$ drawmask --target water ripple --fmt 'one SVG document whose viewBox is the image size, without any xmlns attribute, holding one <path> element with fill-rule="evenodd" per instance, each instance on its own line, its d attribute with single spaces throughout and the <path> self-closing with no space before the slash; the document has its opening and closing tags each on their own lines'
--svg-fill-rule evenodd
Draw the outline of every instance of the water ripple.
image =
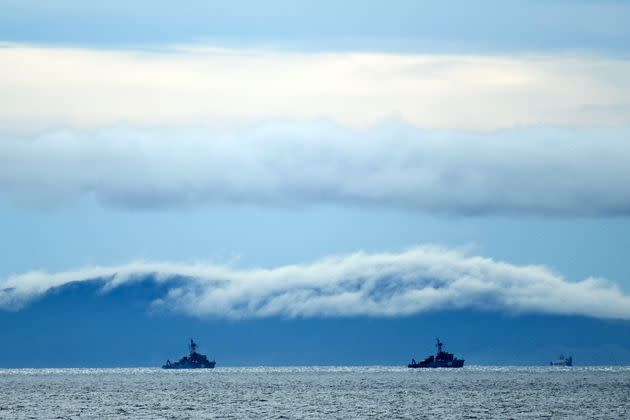
<svg viewBox="0 0 630 420">
<path fill-rule="evenodd" d="M 373 366 L 369 367 L 324 367 L 257 367 L 188 371 L 167 371 L 151 368 L 117 369 L 0 369 L 0 418 L 92 419 L 155 418 L 183 419 L 194 418 L 261 418 L 280 419 L 357 418 L 420 418 L 465 419 L 512 418 L 518 419 L 553 418 L 589 419 L 594 418 L 630 418 L 630 367 L 576 367 L 572 368 L 471 366 L 460 369 L 413 370 L 402 367 Z"/>
</svg>

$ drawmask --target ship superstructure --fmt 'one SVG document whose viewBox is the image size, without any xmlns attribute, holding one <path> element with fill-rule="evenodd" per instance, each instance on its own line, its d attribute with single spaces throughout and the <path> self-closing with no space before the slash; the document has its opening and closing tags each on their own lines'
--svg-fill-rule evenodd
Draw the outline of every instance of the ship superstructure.
<svg viewBox="0 0 630 420">
<path fill-rule="evenodd" d="M 198 346 L 191 337 L 189 345 L 189 355 L 182 358 L 180 360 L 173 363 L 169 360 L 161 367 L 164 369 L 197 369 L 201 368 L 210 369 L 214 368 L 216 364 L 215 360 L 209 361 L 206 355 L 201 354 L 196 351 Z"/>
<path fill-rule="evenodd" d="M 443 344 L 437 337 L 436 344 L 436 348 L 437 352 L 436 355 L 432 355 L 417 363 L 414 358 L 408 366 L 410 368 L 436 368 L 440 367 L 449 368 L 461 368 L 464 364 L 464 359 L 457 359 L 454 355 L 443 350 Z"/>
</svg>

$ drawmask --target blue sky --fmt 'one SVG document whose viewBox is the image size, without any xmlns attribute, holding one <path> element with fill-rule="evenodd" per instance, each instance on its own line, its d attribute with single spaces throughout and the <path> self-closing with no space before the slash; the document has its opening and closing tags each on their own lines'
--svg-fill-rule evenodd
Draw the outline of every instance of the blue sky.
<svg viewBox="0 0 630 420">
<path fill-rule="evenodd" d="M 208 341 L 234 340 L 253 350 L 241 357 L 259 362 L 296 363 L 287 344 L 303 325 L 315 332 L 333 363 L 350 363 L 353 350 L 391 329 L 397 333 L 388 352 L 407 354 L 422 343 L 403 334 L 410 325 L 447 317 L 451 324 L 469 320 L 470 331 L 480 331 L 485 322 L 495 325 L 495 333 L 473 339 L 463 330 L 449 337 L 480 363 L 489 363 L 483 353 L 501 345 L 501 334 L 511 327 L 531 336 L 530 348 L 512 339 L 503 348 L 505 364 L 544 357 L 535 348 L 553 337 L 553 350 L 565 347 L 593 363 L 599 350 L 610 352 L 616 363 L 628 363 L 627 343 L 614 338 L 630 329 L 630 272 L 626 255 L 630 245 L 630 59 L 630 1 L 342 2 L 111 2 L 107 3 L 0 1 L 0 323 L 9 340 L 24 344 L 24 327 L 50 316 L 58 321 L 37 339 L 43 349 L 51 348 L 75 315 L 94 320 L 104 337 L 115 333 L 121 317 L 133 318 L 135 327 L 121 336 L 154 339 L 156 330 L 181 328 Z M 39 359 L 36 365 L 95 365 L 105 350 L 90 359 Z M 570 335 L 603 328 L 612 332 L 593 345 Z M 266 330 L 276 346 L 247 341 L 247 328 Z M 343 351 L 330 348 L 344 330 L 360 331 Z M 143 361 L 121 351 L 105 364 L 143 365 Z M 544 321 L 566 332 L 535 334 Z M 361 362 L 378 363 L 378 354 L 369 354 Z M 234 347 L 216 344 L 221 352 L 234 354 Z M 233 357 L 223 357 L 232 364 L 246 364 Z M 11 366 L 29 364 L 15 358 Z M 192 321 L 200 331 L 188 331 Z"/>
<path fill-rule="evenodd" d="M 421 49 L 460 51 L 531 51 L 590 49 L 596 51 L 604 50 L 626 54 L 630 33 L 626 23 L 630 5 L 625 1 L 559 0 L 545 1 L 507 0 L 489 0 L 470 2 L 398 0 L 386 3 L 375 1 L 312 1 L 296 2 L 284 0 L 256 2 L 242 0 L 233 2 L 189 0 L 174 3 L 166 1 L 112 1 L 105 4 L 88 3 L 77 0 L 63 0 L 48 4 L 34 1 L 5 1 L 0 19 L 1 35 L 5 40 L 23 42 L 65 43 L 89 45 L 132 45 L 215 41 L 255 44 L 278 44 L 300 48 L 326 49 L 357 48 L 398 50 Z"/>
</svg>

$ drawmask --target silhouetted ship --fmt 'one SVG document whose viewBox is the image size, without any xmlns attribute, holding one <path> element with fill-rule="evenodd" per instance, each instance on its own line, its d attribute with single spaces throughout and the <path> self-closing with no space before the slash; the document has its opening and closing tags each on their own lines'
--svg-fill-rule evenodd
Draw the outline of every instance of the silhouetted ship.
<svg viewBox="0 0 630 420">
<path fill-rule="evenodd" d="M 190 354 L 180 359 L 179 361 L 172 363 L 168 360 L 162 367 L 164 369 L 202 369 L 200 368 L 210 369 L 214 368 L 216 363 L 215 360 L 209 361 L 206 355 L 201 354 L 196 351 L 198 346 L 191 338 L 190 342 L 189 347 Z"/>
<path fill-rule="evenodd" d="M 437 352 L 436 356 L 432 355 L 417 363 L 414 358 L 409 365 L 408 363 L 408 368 L 461 368 L 464 364 L 464 359 L 458 359 L 451 353 L 443 351 L 443 344 L 438 338 L 436 342 Z"/>
<path fill-rule="evenodd" d="M 567 358 L 564 357 L 564 355 L 560 355 L 557 359 L 550 362 L 550 366 L 565 366 L 569 367 L 573 365 L 572 355 Z"/>
</svg>

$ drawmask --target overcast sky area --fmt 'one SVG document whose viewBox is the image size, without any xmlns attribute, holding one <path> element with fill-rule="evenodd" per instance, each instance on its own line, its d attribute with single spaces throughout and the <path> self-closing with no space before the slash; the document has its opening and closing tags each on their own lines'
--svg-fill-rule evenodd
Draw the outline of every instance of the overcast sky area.
<svg viewBox="0 0 630 420">
<path fill-rule="evenodd" d="M 94 284 L 100 297 L 146 280 L 160 291 L 145 301 L 144 309 L 202 320 L 400 318 L 453 310 L 495 314 L 561 316 L 629 322 L 630 316 L 630 164 L 630 1 L 510 1 L 442 2 L 395 1 L 297 2 L 114 1 L 98 3 L 68 0 L 45 2 L 0 0 L 0 305 L 6 329 L 18 328 L 10 319 L 72 284 Z"/>
</svg>

